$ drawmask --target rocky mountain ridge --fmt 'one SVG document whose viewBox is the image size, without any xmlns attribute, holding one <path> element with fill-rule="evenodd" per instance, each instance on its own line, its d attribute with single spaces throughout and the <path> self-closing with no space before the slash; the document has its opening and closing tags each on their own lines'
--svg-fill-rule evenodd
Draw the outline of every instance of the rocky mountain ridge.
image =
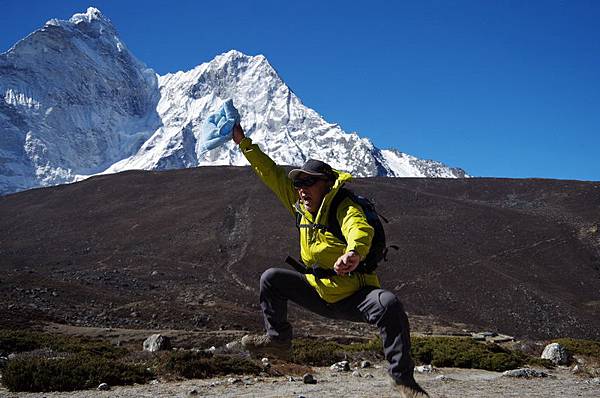
<svg viewBox="0 0 600 398">
<path fill-rule="evenodd" d="M 231 143 L 203 155 L 198 155 L 197 144 L 202 121 L 228 97 L 240 108 L 244 130 L 279 164 L 301 165 L 308 157 L 327 159 L 334 167 L 348 171 L 356 176 L 467 177 L 463 170 L 446 166 L 439 162 L 419 159 L 396 150 L 380 150 L 369 140 L 354 133 L 347 134 L 338 124 L 327 123 L 318 113 L 304 105 L 262 55 L 250 56 L 232 50 L 189 71 L 158 76 L 127 49 L 110 20 L 94 7 L 76 15 L 67 21 L 53 19 L 0 55 L 0 129 L 0 194 L 73 181 L 100 173 L 112 173 L 132 169 L 160 170 L 208 165 L 245 165 L 246 161 Z"/>
</svg>

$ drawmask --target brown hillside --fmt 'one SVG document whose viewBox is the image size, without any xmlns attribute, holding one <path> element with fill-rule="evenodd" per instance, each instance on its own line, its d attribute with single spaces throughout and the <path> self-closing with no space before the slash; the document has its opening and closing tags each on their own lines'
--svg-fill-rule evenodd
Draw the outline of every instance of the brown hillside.
<svg viewBox="0 0 600 398">
<path fill-rule="evenodd" d="M 79 183 L 29 191 L 0 197 L 0 319 L 9 324 L 47 320 L 80 325 L 210 329 L 262 327 L 258 307 L 258 280 L 261 272 L 269 266 L 281 266 L 286 254 L 298 255 L 294 220 L 248 168 L 226 167 L 206 167 L 162 172 L 135 171 L 91 178 Z M 355 191 L 373 198 L 382 214 L 390 220 L 387 229 L 389 240 L 402 248 L 378 271 L 384 286 L 398 294 L 410 314 L 423 315 L 445 322 L 459 322 L 510 334 L 538 338 L 566 336 L 600 339 L 600 183 L 556 180 L 363 178 L 350 184 Z M 315 319 L 306 312 L 293 312 L 298 318 Z"/>
</svg>

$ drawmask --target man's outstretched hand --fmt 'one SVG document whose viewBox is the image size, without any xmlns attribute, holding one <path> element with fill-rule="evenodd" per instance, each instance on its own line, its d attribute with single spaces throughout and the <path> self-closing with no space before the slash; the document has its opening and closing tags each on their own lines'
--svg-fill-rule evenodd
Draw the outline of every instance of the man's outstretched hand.
<svg viewBox="0 0 600 398">
<path fill-rule="evenodd" d="M 241 125 L 239 123 L 234 126 L 233 131 L 232 138 L 233 136 L 233 141 L 238 145 L 245 137 L 243 130 L 241 127 Z"/>
<path fill-rule="evenodd" d="M 344 254 L 338 258 L 334 265 L 335 272 L 339 275 L 344 275 L 349 273 L 355 270 L 359 264 L 361 259 L 360 255 L 353 251 Z"/>
</svg>

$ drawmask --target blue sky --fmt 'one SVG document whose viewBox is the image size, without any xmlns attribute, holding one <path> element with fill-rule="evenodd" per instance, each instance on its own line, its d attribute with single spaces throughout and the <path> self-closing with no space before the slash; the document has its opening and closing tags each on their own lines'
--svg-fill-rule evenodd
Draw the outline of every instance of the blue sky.
<svg viewBox="0 0 600 398">
<path fill-rule="evenodd" d="M 113 21 L 123 41 L 138 58 L 161 74 L 189 69 L 233 48 L 250 55 L 264 54 L 303 102 L 323 115 L 325 119 L 369 138 L 380 148 L 392 147 L 419 157 L 433 159 L 463 168 L 475 176 L 512 177 L 538 177 L 600 181 L 600 0 L 492 1 L 480 0 L 466 1 L 231 1 L 0 1 L 0 53 L 9 49 L 14 43 L 53 18 L 65 19 L 94 5 Z"/>
</svg>

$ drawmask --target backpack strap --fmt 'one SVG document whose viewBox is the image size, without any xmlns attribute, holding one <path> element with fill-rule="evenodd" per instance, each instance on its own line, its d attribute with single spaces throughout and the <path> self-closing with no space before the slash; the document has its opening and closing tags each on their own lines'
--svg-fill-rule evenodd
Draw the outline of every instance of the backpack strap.
<svg viewBox="0 0 600 398">
<path fill-rule="evenodd" d="M 342 187 L 338 191 L 332 200 L 329 207 L 328 220 L 328 224 L 326 230 L 333 234 L 337 238 L 345 244 L 347 244 L 347 240 L 343 235 L 340 224 L 337 218 L 337 210 L 343 200 L 348 197 L 352 197 L 352 193 L 347 189 Z"/>
</svg>

